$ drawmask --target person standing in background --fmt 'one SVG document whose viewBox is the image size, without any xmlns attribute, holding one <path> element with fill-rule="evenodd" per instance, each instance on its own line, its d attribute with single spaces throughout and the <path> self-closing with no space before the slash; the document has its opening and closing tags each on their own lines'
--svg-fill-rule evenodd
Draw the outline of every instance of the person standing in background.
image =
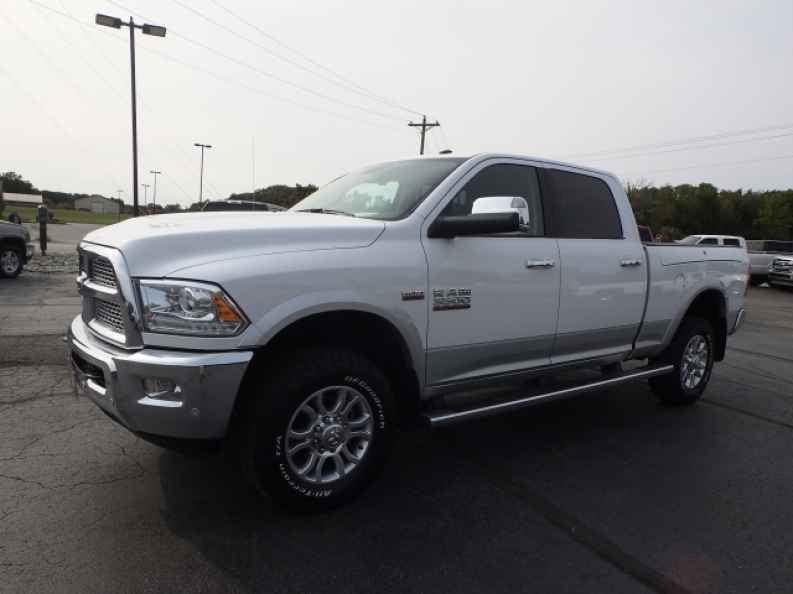
<svg viewBox="0 0 793 594">
<path fill-rule="evenodd" d="M 47 243 L 47 232 L 48 210 L 44 204 L 38 205 L 36 219 L 39 224 L 39 237 L 40 247 L 42 255 L 46 255 Z"/>
</svg>

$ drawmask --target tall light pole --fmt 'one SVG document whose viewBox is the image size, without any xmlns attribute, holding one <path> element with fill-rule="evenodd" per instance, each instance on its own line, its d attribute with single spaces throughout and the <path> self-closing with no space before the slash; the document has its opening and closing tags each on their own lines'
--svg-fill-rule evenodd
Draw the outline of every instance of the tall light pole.
<svg viewBox="0 0 793 594">
<path fill-rule="evenodd" d="M 138 193 L 138 166 L 137 133 L 136 92 L 134 29 L 141 29 L 144 34 L 161 37 L 166 37 L 166 27 L 147 24 L 135 24 L 131 16 L 128 23 L 118 18 L 96 13 L 95 20 L 96 24 L 118 29 L 124 26 L 129 27 L 130 51 L 131 77 L 132 122 L 133 166 L 133 216 L 139 216 Z"/>
<path fill-rule="evenodd" d="M 148 210 L 147 193 L 148 187 L 150 187 L 150 184 L 142 183 L 144 184 L 141 184 L 144 189 L 144 208 Z"/>
<path fill-rule="evenodd" d="M 118 189 L 117 192 L 118 194 L 118 198 L 120 202 L 119 207 L 119 211 L 118 220 L 120 220 L 120 215 L 122 214 L 124 206 L 123 200 L 121 196 L 124 191 L 123 189 Z"/>
<path fill-rule="evenodd" d="M 201 148 L 201 158 L 200 177 L 199 200 L 199 205 L 202 201 L 203 176 L 204 162 L 204 150 L 212 148 L 212 145 L 198 143 L 194 143 L 194 146 Z"/>
<path fill-rule="evenodd" d="M 157 175 L 161 174 L 161 171 L 151 170 L 150 169 L 150 173 L 154 175 L 153 201 L 153 203 L 155 207 L 155 212 L 156 210 L 156 203 L 157 181 Z"/>
</svg>

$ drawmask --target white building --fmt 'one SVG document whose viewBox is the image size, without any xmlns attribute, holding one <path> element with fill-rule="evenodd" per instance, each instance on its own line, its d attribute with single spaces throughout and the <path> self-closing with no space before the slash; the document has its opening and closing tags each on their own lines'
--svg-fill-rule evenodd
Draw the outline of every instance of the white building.
<svg viewBox="0 0 793 594">
<path fill-rule="evenodd" d="M 78 198 L 75 201 L 74 206 L 76 210 L 87 211 L 96 213 L 111 214 L 118 214 L 120 207 L 119 203 L 98 195 L 94 195 Z"/>
</svg>

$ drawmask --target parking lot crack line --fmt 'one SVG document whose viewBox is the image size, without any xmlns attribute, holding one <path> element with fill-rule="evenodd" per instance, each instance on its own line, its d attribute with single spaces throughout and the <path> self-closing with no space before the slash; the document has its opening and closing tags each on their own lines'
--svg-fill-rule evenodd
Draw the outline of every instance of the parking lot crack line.
<svg viewBox="0 0 793 594">
<path fill-rule="evenodd" d="M 566 511 L 548 499 L 533 491 L 525 484 L 516 480 L 505 470 L 500 469 L 491 464 L 480 463 L 468 456 L 466 460 L 479 468 L 489 481 L 503 490 L 524 501 L 536 512 L 552 525 L 561 530 L 571 538 L 614 567 L 653 590 L 662 594 L 693 594 L 693 593 L 625 551 L 607 537 L 584 523 L 574 515 Z M 463 449 L 462 445 L 453 440 L 448 440 L 454 443 L 454 447 L 459 451 Z"/>
<path fill-rule="evenodd" d="M 759 420 L 779 426 L 789 429 L 793 429 L 793 424 L 782 421 L 730 405 L 706 398 L 701 398 L 702 402 L 738 413 Z"/>
</svg>

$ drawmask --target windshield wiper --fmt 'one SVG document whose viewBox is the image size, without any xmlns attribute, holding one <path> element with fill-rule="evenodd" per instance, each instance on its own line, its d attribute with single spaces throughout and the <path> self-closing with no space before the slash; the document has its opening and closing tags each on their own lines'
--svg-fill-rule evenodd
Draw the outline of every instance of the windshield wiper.
<svg viewBox="0 0 793 594">
<path fill-rule="evenodd" d="M 342 215 L 347 216 L 356 217 L 355 214 L 340 210 L 329 209 L 323 208 L 309 208 L 307 209 L 301 209 L 296 212 L 300 212 L 316 213 L 325 214 Z"/>
</svg>

